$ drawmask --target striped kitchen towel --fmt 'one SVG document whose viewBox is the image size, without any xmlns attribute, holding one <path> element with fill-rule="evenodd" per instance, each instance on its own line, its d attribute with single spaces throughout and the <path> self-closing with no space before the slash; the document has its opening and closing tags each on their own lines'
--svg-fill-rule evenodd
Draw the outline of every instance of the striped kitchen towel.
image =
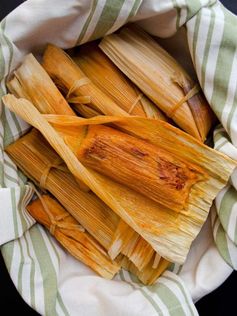
<svg viewBox="0 0 237 316">
<path fill-rule="evenodd" d="M 229 184 L 217 197 L 210 219 L 193 245 L 187 261 L 183 267 L 173 266 L 161 276 L 155 285 L 147 286 L 140 284 L 132 274 L 122 270 L 113 281 L 104 280 L 88 268 L 65 252 L 49 234 L 29 216 L 25 209 L 33 194 L 25 176 L 19 171 L 4 151 L 4 147 L 18 138 L 28 130 L 29 126 L 1 105 L 0 110 L 0 240 L 1 250 L 7 267 L 14 283 L 24 300 L 42 315 L 84 315 L 88 316 L 117 315 L 129 316 L 152 315 L 198 315 L 193 302 L 220 284 L 237 265 L 237 191 L 237 175 L 234 173 Z M 116 30 L 127 22 L 136 22 L 153 35 L 163 38 L 167 38 L 175 34 L 181 27 L 185 26 L 191 58 L 203 91 L 221 123 L 214 132 L 215 148 L 237 160 L 237 55 L 236 51 L 237 43 L 237 18 L 224 8 L 218 1 L 209 0 L 33 0 L 28 0 L 0 23 L 0 97 L 6 93 L 6 82 L 11 71 L 17 67 L 27 53 L 32 52 L 38 56 L 44 48 L 46 43 L 51 42 L 63 48 L 69 48 L 101 37 Z M 215 268 L 218 274 L 211 277 Z"/>
</svg>

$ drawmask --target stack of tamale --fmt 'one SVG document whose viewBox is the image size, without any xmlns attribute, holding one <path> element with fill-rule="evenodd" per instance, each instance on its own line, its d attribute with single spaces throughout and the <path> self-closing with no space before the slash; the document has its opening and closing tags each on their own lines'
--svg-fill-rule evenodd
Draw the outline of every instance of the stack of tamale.
<svg viewBox="0 0 237 316">
<path fill-rule="evenodd" d="M 46 226 L 70 253 L 106 278 L 112 278 L 121 266 L 133 273 L 145 284 L 152 284 L 171 262 L 183 263 L 194 240 L 206 219 L 213 200 L 217 194 L 226 184 L 230 175 L 236 166 L 236 162 L 202 144 L 213 123 L 214 116 L 197 86 L 176 62 L 155 42 L 142 31 L 132 28 L 126 28 L 115 35 L 111 35 L 102 40 L 100 46 L 115 63 L 138 87 L 133 84 L 103 53 L 95 43 L 84 45 L 73 57 L 75 61 L 59 48 L 50 44 L 46 49 L 41 66 L 31 54 L 27 56 L 8 84 L 9 89 L 14 95 L 2 97 L 6 106 L 36 128 L 11 145 L 6 150 L 13 160 L 37 185 L 51 193 L 54 197 L 43 195 L 28 207 L 29 212 L 41 223 Z M 178 125 L 192 136 L 169 124 L 164 113 L 174 120 Z M 83 116 L 79 118 L 74 111 Z M 129 60 L 134 54 L 134 61 Z"/>
</svg>

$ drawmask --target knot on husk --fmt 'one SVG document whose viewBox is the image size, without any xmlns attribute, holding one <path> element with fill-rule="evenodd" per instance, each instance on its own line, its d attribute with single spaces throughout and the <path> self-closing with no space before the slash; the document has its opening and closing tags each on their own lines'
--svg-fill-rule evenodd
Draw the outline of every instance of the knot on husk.
<svg viewBox="0 0 237 316">
<path fill-rule="evenodd" d="M 57 227 L 58 228 L 70 230 L 80 230 L 81 232 L 85 232 L 85 229 L 79 224 L 75 224 L 62 221 L 71 216 L 70 213 L 65 212 L 65 213 L 55 216 L 53 215 L 39 190 L 31 183 L 30 184 L 30 185 L 38 197 L 42 205 L 44 210 L 48 217 L 50 221 L 49 231 L 54 237 L 55 233 Z"/>
<path fill-rule="evenodd" d="M 45 169 L 44 169 L 39 182 L 40 187 L 44 189 L 46 188 L 46 185 L 47 179 L 49 175 L 51 169 L 54 168 L 61 170 L 66 172 L 67 170 L 68 169 L 64 166 L 60 166 L 64 163 L 63 160 L 59 157 L 56 158 L 54 162 L 47 165 Z"/>
<path fill-rule="evenodd" d="M 91 83 L 91 81 L 89 78 L 85 77 L 84 77 L 80 79 L 75 81 L 74 82 L 70 88 L 66 96 L 66 101 L 67 99 L 68 103 L 78 104 L 79 103 L 83 104 L 87 104 L 91 103 L 91 97 L 89 96 L 80 96 L 72 97 L 72 96 L 77 90 L 78 89 L 83 86 Z"/>
<path fill-rule="evenodd" d="M 194 96 L 199 93 L 200 89 L 200 86 L 197 84 L 195 84 L 191 89 L 190 85 L 187 80 L 182 73 L 178 74 L 176 73 L 172 78 L 173 82 L 176 82 L 183 90 L 186 94 L 179 102 L 175 104 L 173 108 L 172 108 L 166 113 L 168 117 L 173 118 L 176 112 L 180 107 L 183 104 L 188 101 Z"/>
</svg>

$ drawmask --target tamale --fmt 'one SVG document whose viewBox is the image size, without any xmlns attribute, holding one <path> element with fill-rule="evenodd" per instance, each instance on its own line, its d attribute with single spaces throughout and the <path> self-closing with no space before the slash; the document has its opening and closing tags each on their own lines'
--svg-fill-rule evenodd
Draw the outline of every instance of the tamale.
<svg viewBox="0 0 237 316">
<path fill-rule="evenodd" d="M 83 192 L 78 185 L 74 178 L 63 164 L 63 162 L 54 150 L 50 147 L 37 130 L 33 129 L 31 132 L 24 136 L 14 143 L 10 145 L 5 149 L 16 164 L 25 174 L 44 189 L 48 190 L 64 207 L 92 236 L 98 240 L 103 247 L 109 248 L 115 231 L 120 220 L 118 216 L 113 212 L 99 199 L 91 192 Z"/>
<path fill-rule="evenodd" d="M 142 30 L 132 26 L 121 29 L 118 33 L 109 35 L 103 38 L 99 46 L 102 50 L 128 78 L 136 84 L 166 115 L 174 120 L 178 126 L 196 138 L 204 141 L 213 123 L 214 115 L 212 111 L 200 90 L 199 86 L 194 82 L 184 70 L 158 43 Z"/>
<path fill-rule="evenodd" d="M 76 97 L 85 96 L 89 96 L 91 99 L 90 106 L 95 110 L 107 115 L 112 115 L 127 116 L 128 114 L 123 110 L 109 97 L 98 88 L 93 82 L 88 79 L 82 71 L 76 64 L 64 51 L 57 47 L 50 44 L 46 49 L 43 57 L 43 61 L 42 65 L 56 84 L 58 84 L 65 93 L 65 94 L 70 95 Z"/>
<path fill-rule="evenodd" d="M 163 205 L 178 211 L 183 209 L 188 199 L 189 193 L 193 185 L 199 181 L 202 181 L 206 176 L 205 172 L 196 166 L 183 161 L 171 155 L 167 152 L 145 141 L 135 137 L 106 126 L 96 125 L 92 125 L 87 128 L 86 134 L 79 144 L 78 149 L 74 149 L 75 156 L 86 166 L 91 168 L 113 179 L 113 180 L 125 185 Z"/>
<path fill-rule="evenodd" d="M 86 231 L 83 228 L 57 201 L 48 195 L 44 194 L 39 198 L 30 203 L 27 207 L 28 212 L 40 223 L 44 225 L 66 250 L 73 256 L 91 268 L 100 275 L 107 279 L 112 279 L 119 270 L 120 269 L 120 265 L 110 259 L 110 258 L 102 246 Z"/>
<path fill-rule="evenodd" d="M 38 185 L 52 193 L 71 215 L 86 228 L 89 233 L 107 250 L 109 254 L 113 254 L 112 259 L 116 258 L 120 253 L 125 254 L 135 265 L 140 270 L 148 263 L 154 252 L 150 245 L 126 224 L 111 210 L 91 192 L 87 193 L 80 190 L 80 188 L 73 177 L 62 163 L 61 159 L 42 137 L 39 132 L 34 129 L 32 131 L 7 147 L 6 151 L 21 170 Z M 115 238 L 120 244 L 119 249 L 115 243 Z M 132 234 L 127 233 L 132 230 Z M 126 238 L 129 234 L 130 238 Z"/>
<path fill-rule="evenodd" d="M 29 101 L 22 99 L 17 99 L 11 95 L 3 96 L 3 101 L 7 107 L 40 131 L 65 162 L 73 175 L 86 183 L 95 194 L 99 197 L 130 226 L 148 242 L 156 252 L 169 261 L 183 263 L 186 257 L 191 244 L 206 219 L 212 202 L 216 195 L 226 184 L 230 175 L 236 167 L 236 162 L 224 155 L 204 145 L 187 134 L 165 122 L 138 117 L 101 117 L 89 119 L 83 119 L 72 116 L 49 116 L 41 115 L 38 111 Z M 54 124 L 64 126 L 69 124 L 74 127 L 78 126 L 80 131 L 82 125 L 100 124 L 114 122 L 121 129 L 138 138 L 148 140 L 156 146 L 165 150 L 176 158 L 201 168 L 205 177 L 193 184 L 183 210 L 178 213 L 171 208 L 167 208 L 132 190 L 89 168 L 84 167 L 52 126 L 46 120 Z"/>
<path fill-rule="evenodd" d="M 98 47 L 98 43 L 92 42 L 91 43 L 85 44 L 79 47 L 79 51 L 73 54 L 73 59 L 88 78 L 99 87 L 99 89 L 109 96 L 113 101 L 129 114 L 134 115 L 165 120 L 167 120 L 163 113 L 127 78 L 123 74 L 109 59 Z"/>
</svg>

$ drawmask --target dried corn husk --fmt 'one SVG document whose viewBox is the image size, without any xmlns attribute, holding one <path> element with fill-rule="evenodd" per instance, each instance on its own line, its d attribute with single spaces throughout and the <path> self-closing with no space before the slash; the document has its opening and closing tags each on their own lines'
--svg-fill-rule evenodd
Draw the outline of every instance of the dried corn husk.
<svg viewBox="0 0 237 316">
<path fill-rule="evenodd" d="M 126 75 L 169 117 L 173 119 L 181 128 L 198 139 L 204 141 L 213 123 L 214 116 L 203 95 L 200 93 L 198 85 L 194 83 L 181 66 L 154 40 L 150 36 L 140 29 L 132 27 L 125 27 L 117 33 L 106 36 L 101 42 L 99 46 L 103 51 L 115 64 Z"/>
<path fill-rule="evenodd" d="M 87 232 L 83 228 L 59 203 L 48 195 L 44 195 L 30 203 L 27 207 L 28 212 L 40 223 L 44 225 L 66 250 L 77 259 L 87 265 L 100 275 L 107 279 L 112 279 L 116 273 L 120 270 L 120 265 L 114 261 L 111 261 L 107 253 L 101 245 Z"/>
<path fill-rule="evenodd" d="M 82 96 L 86 96 L 90 97 L 90 107 L 97 111 L 107 115 L 111 115 L 128 116 L 128 114 L 123 110 L 110 98 L 105 94 L 91 81 L 90 81 L 76 64 L 64 51 L 57 47 L 52 45 L 48 45 L 46 49 L 43 57 L 43 61 L 42 65 L 56 84 L 58 84 L 65 93 L 66 94 L 76 98 Z"/>
<path fill-rule="evenodd" d="M 165 120 L 167 120 L 161 111 L 145 96 L 142 93 L 138 88 L 133 85 L 131 81 L 126 78 L 123 74 L 109 59 L 98 47 L 97 43 L 93 42 L 81 46 L 76 54 L 74 54 L 73 59 L 87 77 L 106 94 L 118 105 L 129 114 L 134 115 Z"/>
<path fill-rule="evenodd" d="M 11 95 L 3 96 L 4 103 L 13 111 L 29 123 L 41 131 L 44 136 L 63 159 L 74 176 L 85 182 L 91 189 L 100 198 L 130 226 L 144 238 L 158 253 L 169 261 L 183 263 L 193 240 L 199 231 L 206 218 L 212 202 L 219 190 L 223 188 L 232 172 L 236 166 L 236 162 L 197 141 L 192 137 L 165 122 L 136 117 L 117 118 L 113 117 L 102 117 L 85 120 L 76 117 L 54 116 L 42 116 L 31 103 L 23 99 L 17 99 Z M 180 213 L 174 212 L 171 208 L 166 208 L 146 197 L 90 169 L 83 166 L 56 131 L 46 120 L 46 118 L 56 125 L 67 126 L 79 126 L 80 131 L 82 124 L 90 125 L 113 122 L 128 133 L 147 140 L 170 153 L 174 156 L 188 163 L 193 164 L 202 169 L 206 176 L 192 186 L 186 203 Z"/>
</svg>

